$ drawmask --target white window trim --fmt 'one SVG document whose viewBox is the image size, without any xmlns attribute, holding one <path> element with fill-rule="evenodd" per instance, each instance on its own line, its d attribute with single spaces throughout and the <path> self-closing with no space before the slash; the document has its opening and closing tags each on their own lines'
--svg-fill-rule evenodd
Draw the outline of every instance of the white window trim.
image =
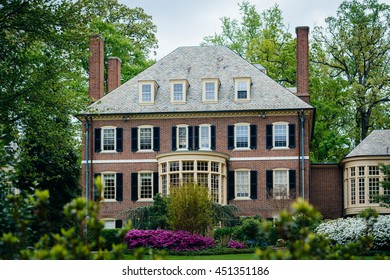
<svg viewBox="0 0 390 280">
<path fill-rule="evenodd" d="M 286 150 L 290 149 L 289 146 L 289 123 L 287 122 L 274 122 L 272 128 L 272 143 L 273 147 L 272 150 Z M 278 147 L 276 147 L 275 142 L 275 135 L 276 137 L 275 130 L 277 125 L 285 125 L 286 127 L 286 146 Z"/>
<path fill-rule="evenodd" d="M 110 171 L 106 171 L 101 173 L 102 179 L 101 177 L 102 181 L 103 187 L 101 191 L 101 195 L 102 199 L 101 202 L 116 202 L 117 183 L 116 172 Z M 114 175 L 114 199 L 105 199 L 104 196 L 105 183 L 104 176 L 107 175 Z"/>
<path fill-rule="evenodd" d="M 105 127 L 101 127 L 101 153 L 117 153 L 116 148 L 117 150 L 116 143 L 116 136 L 117 138 L 116 131 L 116 127 L 114 126 L 103 126 Z M 112 150 L 104 150 L 104 131 L 109 129 L 114 129 L 114 149 Z"/>
<path fill-rule="evenodd" d="M 199 125 L 199 138 L 198 140 L 199 150 L 210 151 L 211 151 L 211 124 L 203 124 Z M 201 144 L 202 144 L 202 127 L 207 127 L 208 129 L 208 148 L 203 148 Z"/>
<path fill-rule="evenodd" d="M 145 202 L 153 201 L 153 196 L 154 180 L 153 171 L 148 170 L 138 171 L 138 197 L 139 197 L 138 201 L 147 201 Z M 141 174 L 150 174 L 151 176 L 151 185 L 152 197 L 150 198 L 141 198 L 141 182 L 142 184 L 141 178 Z"/>
<path fill-rule="evenodd" d="M 251 181 L 250 171 L 252 170 L 248 169 L 237 169 L 233 171 L 235 172 L 234 180 L 234 184 L 235 198 L 234 200 L 250 200 L 251 192 L 250 194 L 251 187 L 250 189 L 251 183 L 250 179 Z M 238 178 L 237 173 L 239 172 L 246 172 L 248 177 L 248 196 L 246 197 L 238 197 L 237 193 L 238 187 L 237 189 L 238 182 Z"/>
<path fill-rule="evenodd" d="M 234 98 L 235 102 L 249 102 L 251 98 L 251 79 L 248 77 L 243 77 L 239 78 L 234 78 L 235 86 L 235 96 Z M 247 98 L 243 99 L 244 98 L 238 98 L 238 83 L 240 82 L 245 82 L 247 85 Z"/>
<path fill-rule="evenodd" d="M 277 189 L 275 188 L 276 182 L 276 171 L 282 171 L 286 172 L 286 189 L 287 187 L 286 193 L 286 197 L 278 196 L 273 196 L 274 199 L 289 199 L 289 194 L 290 196 L 289 189 L 290 189 L 289 182 L 289 169 L 285 168 L 275 168 L 277 169 L 273 169 L 273 190 Z M 276 193 L 273 191 L 274 195 Z"/>
<path fill-rule="evenodd" d="M 171 86 L 171 103 L 174 104 L 185 104 L 186 102 L 187 93 L 188 87 L 189 85 L 187 80 L 183 79 L 178 79 L 174 80 L 170 80 Z M 181 100 L 174 100 L 174 85 L 177 84 L 182 84 L 183 88 L 183 99 Z"/>
<path fill-rule="evenodd" d="M 250 150 L 250 124 L 248 123 L 238 123 L 234 125 L 234 150 L 241 150 L 239 151 L 246 150 Z M 237 127 L 240 126 L 247 126 L 247 135 L 248 143 L 247 147 L 237 147 Z"/>
<path fill-rule="evenodd" d="M 177 151 L 188 151 L 188 129 L 189 125 L 185 125 L 181 124 L 182 125 L 177 125 L 176 128 L 176 143 Z M 180 128 L 185 128 L 186 134 L 186 147 L 184 148 L 180 148 L 179 145 L 179 132 Z"/>
<path fill-rule="evenodd" d="M 104 223 L 104 229 L 115 229 L 116 220 L 115 219 L 111 219 L 108 218 L 100 220 Z M 114 227 L 106 227 L 106 222 L 113 222 Z"/>
<path fill-rule="evenodd" d="M 138 149 L 137 153 L 149 152 L 153 152 L 154 151 L 153 148 L 154 148 L 153 145 L 154 134 L 153 133 L 153 126 L 151 125 L 143 125 L 138 127 Z M 144 128 L 150 128 L 151 130 L 151 149 L 141 149 L 141 129 L 143 129 Z"/>
<path fill-rule="evenodd" d="M 158 86 L 156 81 L 150 80 L 147 80 L 143 81 L 138 81 L 139 87 L 139 104 L 144 105 L 153 105 L 155 102 L 155 97 L 157 89 Z M 151 101 L 143 101 L 142 96 L 142 85 L 151 85 Z"/>
<path fill-rule="evenodd" d="M 205 78 L 207 79 L 202 79 L 202 102 L 205 103 L 216 103 L 218 102 L 218 98 L 219 92 L 220 83 L 219 79 L 215 78 Z M 206 83 L 214 83 L 214 99 L 206 99 Z"/>
</svg>

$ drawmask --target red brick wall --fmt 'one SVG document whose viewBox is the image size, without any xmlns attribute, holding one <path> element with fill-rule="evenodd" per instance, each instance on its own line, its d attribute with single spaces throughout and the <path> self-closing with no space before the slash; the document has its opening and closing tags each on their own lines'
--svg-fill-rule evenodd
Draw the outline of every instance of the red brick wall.
<svg viewBox="0 0 390 280">
<path fill-rule="evenodd" d="M 296 61 L 296 76 L 297 94 L 304 102 L 310 103 L 309 86 L 309 52 L 308 39 L 309 27 L 304 26 L 302 27 L 297 27 L 296 30 L 297 38 Z"/>
<path fill-rule="evenodd" d="M 121 61 L 119 58 L 115 57 L 110 57 L 108 58 L 107 75 L 107 93 L 109 93 L 121 85 Z"/>
<path fill-rule="evenodd" d="M 342 176 L 342 172 L 341 167 L 335 164 L 328 165 L 326 164 L 311 164 L 311 169 L 310 201 L 322 214 L 325 219 L 333 219 L 338 218 L 343 216 L 343 199 Z"/>
<path fill-rule="evenodd" d="M 230 201 L 240 208 L 240 215 L 246 216 L 253 215 L 259 215 L 265 217 L 272 217 L 280 210 L 281 204 L 286 204 L 286 201 L 278 201 L 266 198 L 266 170 L 278 168 L 296 169 L 297 180 L 296 185 L 299 197 L 301 188 L 300 177 L 300 163 L 298 159 L 300 152 L 300 132 L 297 114 L 282 116 L 268 116 L 264 119 L 257 116 L 247 117 L 224 117 L 202 118 L 150 119 L 108 120 L 93 121 L 90 132 L 90 142 L 91 152 L 88 159 L 96 160 L 155 159 L 158 154 L 172 152 L 172 146 L 171 135 L 172 127 L 181 124 L 192 126 L 203 124 L 209 124 L 216 125 L 216 152 L 226 153 L 231 158 L 256 157 L 297 157 L 293 160 L 279 160 L 229 161 L 229 170 L 244 168 L 258 171 L 258 199 L 241 201 L 236 200 Z M 99 164 L 90 164 L 91 187 L 93 174 L 105 171 L 110 171 L 123 173 L 123 202 L 101 202 L 101 217 L 114 217 L 120 212 L 129 208 L 136 207 L 144 204 L 131 202 L 131 173 L 146 170 L 158 172 L 158 163 L 127 163 Z M 266 124 L 271 124 L 279 121 L 283 121 L 296 124 L 296 148 L 283 150 L 266 150 Z M 241 122 L 257 125 L 257 149 L 245 151 L 233 151 L 227 149 L 227 125 L 232 125 Z M 94 153 L 93 148 L 93 129 L 103 126 L 113 126 L 123 128 L 123 152 L 117 153 Z M 160 127 L 160 152 L 131 152 L 131 128 L 141 125 L 150 125 Z M 305 160 L 305 198 L 309 200 L 309 175 L 310 169 L 309 160 Z M 307 129 L 310 125 L 305 124 L 305 145 L 306 143 L 305 156 L 309 154 Z M 83 173 L 82 186 L 85 186 L 85 164 L 83 164 Z M 85 160 L 85 144 L 82 158 Z"/>
<path fill-rule="evenodd" d="M 104 93 L 104 39 L 99 35 L 91 36 L 90 41 L 89 49 L 90 53 L 89 64 L 89 97 L 95 101 L 103 97 Z"/>
</svg>

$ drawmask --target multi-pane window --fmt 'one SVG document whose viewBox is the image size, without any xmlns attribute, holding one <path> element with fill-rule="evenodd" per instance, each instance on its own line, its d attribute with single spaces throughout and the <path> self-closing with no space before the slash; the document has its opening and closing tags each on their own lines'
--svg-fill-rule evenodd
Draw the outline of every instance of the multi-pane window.
<svg viewBox="0 0 390 280">
<path fill-rule="evenodd" d="M 140 199 L 152 199 L 153 197 L 153 179 L 152 173 L 141 173 L 139 174 L 140 178 L 140 181 L 139 179 L 140 184 L 139 188 L 140 192 Z"/>
<path fill-rule="evenodd" d="M 208 187 L 208 173 L 199 173 L 198 172 L 197 177 L 198 184 L 203 186 Z"/>
<path fill-rule="evenodd" d="M 152 133 L 152 128 L 150 127 L 145 128 L 141 127 L 140 129 L 139 127 L 139 150 L 151 150 L 152 148 L 152 138 L 153 140 Z"/>
<path fill-rule="evenodd" d="M 356 204 L 356 183 L 355 179 L 351 179 L 351 204 L 354 205 Z"/>
<path fill-rule="evenodd" d="M 216 94 L 215 89 L 215 83 L 213 82 L 206 82 L 205 85 L 205 100 L 208 101 L 217 99 L 215 97 Z"/>
<path fill-rule="evenodd" d="M 273 194 L 275 198 L 279 198 L 280 199 L 284 198 L 288 198 L 288 177 L 287 179 L 288 170 L 274 170 L 274 179 Z"/>
<path fill-rule="evenodd" d="M 236 125 L 235 128 L 235 147 L 238 148 L 248 148 L 249 146 L 249 125 L 245 125 L 247 124 L 243 125 Z"/>
<path fill-rule="evenodd" d="M 167 176 L 168 175 L 165 174 L 161 175 L 161 187 L 162 195 L 166 196 L 167 194 L 168 196 L 168 191 Z"/>
<path fill-rule="evenodd" d="M 220 187 L 219 180 L 220 176 L 217 174 L 211 174 L 211 196 L 212 200 L 216 202 L 220 202 L 220 193 L 221 191 L 219 185 Z"/>
<path fill-rule="evenodd" d="M 238 81 L 237 84 L 237 99 L 244 99 L 244 100 L 248 98 L 248 90 L 247 85 L 248 85 L 246 81 Z"/>
<path fill-rule="evenodd" d="M 183 171 L 193 171 L 194 169 L 194 161 L 183 161 L 182 164 L 183 166 L 182 167 Z"/>
<path fill-rule="evenodd" d="M 177 145 L 178 149 L 187 149 L 188 147 L 188 137 L 187 139 L 188 126 L 178 126 L 177 129 Z"/>
<path fill-rule="evenodd" d="M 141 97 L 142 102 L 152 102 L 152 85 L 150 84 L 142 84 Z"/>
<path fill-rule="evenodd" d="M 200 171 L 208 171 L 208 163 L 210 162 L 206 161 L 198 161 L 197 164 L 197 170 Z"/>
<path fill-rule="evenodd" d="M 287 141 L 288 137 L 287 136 L 287 124 L 274 124 L 273 129 L 274 127 L 274 147 L 286 147 L 288 146 Z"/>
<path fill-rule="evenodd" d="M 373 178 L 369 178 L 368 184 L 369 190 L 369 201 L 370 203 L 374 203 L 375 202 L 374 197 L 378 195 L 379 195 L 379 177 L 375 177 Z"/>
<path fill-rule="evenodd" d="M 236 197 L 239 198 L 249 198 L 249 189 L 250 185 L 249 176 L 249 171 L 236 171 L 235 177 L 236 179 L 235 185 L 236 187 Z"/>
<path fill-rule="evenodd" d="M 369 166 L 369 176 L 378 176 L 380 175 L 379 170 L 379 166 Z"/>
<path fill-rule="evenodd" d="M 102 128 L 102 139 L 103 137 L 102 146 L 102 150 L 105 151 L 114 151 L 115 149 L 115 128 Z"/>
<path fill-rule="evenodd" d="M 365 178 L 360 178 L 358 179 L 359 189 L 359 204 L 364 204 L 365 202 Z"/>
<path fill-rule="evenodd" d="M 104 220 L 104 229 L 115 229 L 115 220 Z"/>
<path fill-rule="evenodd" d="M 179 83 L 181 84 L 174 84 L 173 87 L 173 101 L 183 101 L 183 84 Z"/>
<path fill-rule="evenodd" d="M 359 166 L 358 169 L 358 175 L 361 176 L 365 176 L 365 166 Z"/>
<path fill-rule="evenodd" d="M 179 170 L 179 161 L 172 161 L 174 162 L 170 162 L 170 172 L 180 171 Z"/>
<path fill-rule="evenodd" d="M 200 149 L 210 149 L 210 126 L 208 125 L 201 125 L 199 131 L 200 129 L 200 135 L 199 139 L 200 143 Z"/>
<path fill-rule="evenodd" d="M 104 174 L 102 175 L 103 179 L 103 186 L 104 184 L 103 192 L 103 196 L 104 200 L 115 200 L 116 196 L 116 192 L 115 175 L 114 173 L 110 173 L 108 174 Z"/>
<path fill-rule="evenodd" d="M 183 80 L 179 79 L 181 80 L 171 80 L 171 101 L 172 103 L 183 104 L 187 101 L 186 100 L 187 89 L 189 85 L 187 80 Z"/>
</svg>

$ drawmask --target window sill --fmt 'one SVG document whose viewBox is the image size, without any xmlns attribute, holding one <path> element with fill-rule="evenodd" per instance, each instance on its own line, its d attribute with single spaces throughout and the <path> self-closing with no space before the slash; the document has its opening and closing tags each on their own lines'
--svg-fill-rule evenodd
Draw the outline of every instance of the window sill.
<svg viewBox="0 0 390 280">
<path fill-rule="evenodd" d="M 243 197 L 237 198 L 237 197 L 233 199 L 236 201 L 244 201 L 253 200 L 249 197 Z"/>
<path fill-rule="evenodd" d="M 237 103 L 247 103 L 251 101 L 250 99 L 235 99 L 233 100 Z"/>
<path fill-rule="evenodd" d="M 288 147 L 274 147 L 270 150 L 290 150 L 290 148 Z"/>
<path fill-rule="evenodd" d="M 99 202 L 105 203 L 108 203 L 117 202 L 117 200 L 113 199 L 104 199 Z"/>
<path fill-rule="evenodd" d="M 153 202 L 154 201 L 153 198 L 141 198 L 143 199 L 138 199 L 137 202 Z"/>
<path fill-rule="evenodd" d="M 151 106 L 155 104 L 154 102 L 139 102 L 139 105 L 146 106 Z"/>
<path fill-rule="evenodd" d="M 104 154 L 102 153 L 107 154 L 112 154 L 119 153 L 115 150 L 103 150 L 99 152 L 101 153 Z"/>
<path fill-rule="evenodd" d="M 182 105 L 186 104 L 186 101 L 171 101 L 171 104 L 175 104 Z"/>
<path fill-rule="evenodd" d="M 139 150 L 135 153 L 152 153 L 155 151 L 153 150 Z"/>
<path fill-rule="evenodd" d="M 234 148 L 233 151 L 248 151 L 252 150 L 248 147 L 243 147 L 245 148 Z"/>
<path fill-rule="evenodd" d="M 214 104 L 218 103 L 218 100 L 202 100 L 202 103 L 205 104 Z"/>
</svg>

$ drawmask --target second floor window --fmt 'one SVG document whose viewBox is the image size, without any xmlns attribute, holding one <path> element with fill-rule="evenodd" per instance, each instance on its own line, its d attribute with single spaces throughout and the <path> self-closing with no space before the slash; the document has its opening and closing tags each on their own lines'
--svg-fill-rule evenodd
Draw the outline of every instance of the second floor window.
<svg viewBox="0 0 390 280">
<path fill-rule="evenodd" d="M 114 151 L 115 149 L 115 128 L 103 128 L 102 131 L 102 139 L 103 137 L 102 146 L 102 150 L 105 151 Z"/>
<path fill-rule="evenodd" d="M 177 128 L 177 145 L 178 149 L 188 149 L 188 142 L 187 133 L 188 127 L 186 126 L 180 126 L 178 127 Z"/>
<path fill-rule="evenodd" d="M 245 148 L 249 147 L 249 125 L 236 125 L 235 128 L 235 143 L 236 143 L 235 147 L 238 148 Z"/>
<path fill-rule="evenodd" d="M 200 133 L 200 146 L 199 144 L 200 149 L 210 149 L 210 126 L 206 125 L 202 125 L 199 127 Z"/>
<path fill-rule="evenodd" d="M 143 127 L 139 128 L 139 150 L 152 150 L 152 138 L 153 140 L 152 133 L 152 127 Z"/>
</svg>

